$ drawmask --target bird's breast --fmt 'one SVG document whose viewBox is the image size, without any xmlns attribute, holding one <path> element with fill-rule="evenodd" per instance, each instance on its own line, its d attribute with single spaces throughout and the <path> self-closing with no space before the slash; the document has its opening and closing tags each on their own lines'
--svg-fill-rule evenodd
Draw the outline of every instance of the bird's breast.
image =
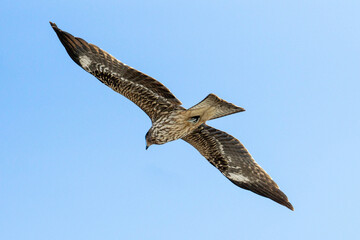
<svg viewBox="0 0 360 240">
<path fill-rule="evenodd" d="M 163 144 L 171 141 L 176 140 L 185 136 L 192 132 L 194 129 L 194 124 L 188 122 L 182 111 L 177 111 L 165 116 L 160 117 L 158 120 L 153 123 L 152 130 L 153 136 L 156 141 L 156 144 Z"/>
</svg>

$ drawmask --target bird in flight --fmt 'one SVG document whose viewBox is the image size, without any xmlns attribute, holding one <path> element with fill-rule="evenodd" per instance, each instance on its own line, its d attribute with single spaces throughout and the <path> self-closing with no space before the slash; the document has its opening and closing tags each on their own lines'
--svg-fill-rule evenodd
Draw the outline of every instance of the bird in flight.
<svg viewBox="0 0 360 240">
<path fill-rule="evenodd" d="M 144 111 L 151 119 L 152 125 L 145 137 L 146 141 L 146 149 L 152 144 L 164 144 L 170 141 L 181 139 L 192 145 L 214 166 L 226 177 L 237 186 L 268 198 L 294 211 L 294 209 L 287 197 L 267 173 L 258 165 L 244 146 L 234 137 L 227 133 L 207 125 L 206 121 L 218 118 L 246 110 L 222 99 L 213 94 L 209 94 L 204 100 L 189 109 L 185 109 L 180 101 L 161 83 L 149 76 L 126 65 L 98 47 L 59 29 L 55 23 L 49 22 L 72 60 L 103 83 L 132 101 Z"/>
</svg>

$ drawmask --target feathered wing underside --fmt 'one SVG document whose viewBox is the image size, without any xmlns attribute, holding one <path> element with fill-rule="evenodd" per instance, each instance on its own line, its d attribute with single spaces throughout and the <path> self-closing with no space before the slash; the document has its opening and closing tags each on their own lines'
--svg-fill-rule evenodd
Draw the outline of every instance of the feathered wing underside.
<svg viewBox="0 0 360 240">
<path fill-rule="evenodd" d="M 272 179 L 255 161 L 244 146 L 235 138 L 227 133 L 214 128 L 204 124 L 191 134 L 183 138 L 183 139 L 197 149 L 209 162 L 222 172 L 222 174 L 239 187 L 249 190 L 260 195 L 271 199 L 278 203 L 284 205 L 293 211 L 293 207 L 286 196 Z"/>
<path fill-rule="evenodd" d="M 137 105 L 153 120 L 157 117 L 159 113 L 167 109 L 175 108 L 182 103 L 162 84 L 156 80 L 130 67 L 116 59 L 112 56 L 98 47 L 59 29 L 55 24 L 50 22 L 51 25 L 70 56 L 79 66 L 96 77 L 102 82 L 117 92 L 123 95 L 132 101 Z"/>
<path fill-rule="evenodd" d="M 226 101 L 218 97 L 214 94 L 209 94 L 208 96 L 199 103 L 192 107 L 188 109 L 188 112 L 193 113 L 192 115 L 202 115 L 203 111 L 207 113 L 206 116 L 207 114 L 205 121 L 210 120 L 225 116 L 239 112 L 245 111 L 246 110 Z"/>
</svg>

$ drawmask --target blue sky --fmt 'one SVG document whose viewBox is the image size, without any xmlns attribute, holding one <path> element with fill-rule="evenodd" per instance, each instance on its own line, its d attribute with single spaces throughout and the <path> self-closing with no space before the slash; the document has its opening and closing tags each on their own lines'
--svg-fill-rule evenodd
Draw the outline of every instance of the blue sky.
<svg viewBox="0 0 360 240">
<path fill-rule="evenodd" d="M 0 239 L 273 239 L 356 239 L 359 235 L 359 194 L 360 94 L 360 1 L 167 1 L 163 0 L 101 1 L 5 1 L 0 10 L 0 66 L 1 72 L 0 107 Z M 144 137 L 151 123 L 147 116 L 131 102 L 109 89 L 72 62 L 49 25 L 49 21 L 55 22 L 59 27 L 100 47 L 127 64 L 161 81 L 189 108 L 212 92 L 248 111 L 209 122 L 213 126 L 228 132 L 238 138 L 287 195 L 295 208 L 293 212 L 269 200 L 234 186 L 189 145 L 181 140 L 161 146 L 153 146 L 146 152 Z"/>
</svg>

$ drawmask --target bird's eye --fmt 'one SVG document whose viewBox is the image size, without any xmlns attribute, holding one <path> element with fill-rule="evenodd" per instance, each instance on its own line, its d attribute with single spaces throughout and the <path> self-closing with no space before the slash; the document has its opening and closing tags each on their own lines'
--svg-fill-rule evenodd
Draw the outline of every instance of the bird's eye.
<svg viewBox="0 0 360 240">
<path fill-rule="evenodd" d="M 192 116 L 194 117 L 190 117 L 188 121 L 189 122 L 193 123 L 197 123 L 199 121 L 200 117 L 201 116 Z"/>
</svg>

